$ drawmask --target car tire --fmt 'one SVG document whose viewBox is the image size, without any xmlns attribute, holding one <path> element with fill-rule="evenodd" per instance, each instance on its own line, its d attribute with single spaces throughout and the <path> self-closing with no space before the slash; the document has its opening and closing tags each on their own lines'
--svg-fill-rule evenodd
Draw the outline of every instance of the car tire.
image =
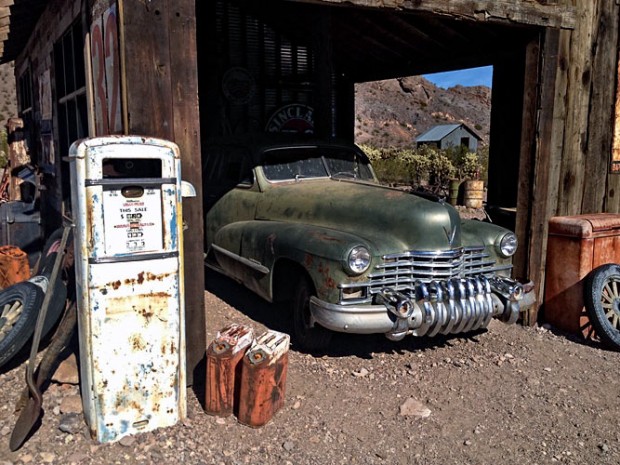
<svg viewBox="0 0 620 465">
<path fill-rule="evenodd" d="M 607 346 L 616 350 L 620 350 L 620 265 L 614 264 L 606 264 L 596 268 L 590 273 L 586 279 L 584 287 L 584 301 L 589 318 L 594 328 L 602 343 Z"/>
<path fill-rule="evenodd" d="M 2 366 L 18 353 L 31 337 L 37 320 L 37 316 L 44 298 L 44 293 L 38 285 L 28 281 L 23 281 L 0 291 L 0 314 L 4 324 L 0 328 L 0 366 Z"/>
<path fill-rule="evenodd" d="M 328 330 L 318 325 L 310 326 L 310 309 L 309 305 L 311 296 L 314 295 L 314 289 L 312 284 L 308 278 L 301 276 L 298 280 L 294 290 L 294 294 L 292 299 L 293 321 L 293 333 L 294 341 L 300 349 L 308 351 L 321 351 L 327 349 L 332 337 L 332 333 Z"/>
</svg>

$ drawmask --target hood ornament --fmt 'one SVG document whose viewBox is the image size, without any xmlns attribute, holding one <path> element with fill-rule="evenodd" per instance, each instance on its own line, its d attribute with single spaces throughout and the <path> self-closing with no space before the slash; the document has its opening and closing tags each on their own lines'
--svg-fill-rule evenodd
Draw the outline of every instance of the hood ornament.
<svg viewBox="0 0 620 465">
<path fill-rule="evenodd" d="M 449 231 L 444 225 L 443 229 L 446 235 L 450 248 L 453 248 L 453 245 L 456 235 L 457 228 L 455 223 L 454 225 L 451 225 L 451 231 Z"/>
</svg>

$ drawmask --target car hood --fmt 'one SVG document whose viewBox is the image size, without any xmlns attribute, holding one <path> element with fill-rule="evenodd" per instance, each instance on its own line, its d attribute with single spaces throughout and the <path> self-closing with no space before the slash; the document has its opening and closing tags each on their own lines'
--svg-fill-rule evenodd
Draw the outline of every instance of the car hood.
<svg viewBox="0 0 620 465">
<path fill-rule="evenodd" d="M 391 253 L 409 250 L 443 250 L 461 246 L 461 221 L 457 211 L 451 206 L 443 202 L 434 202 L 403 191 L 372 184 L 367 184 L 356 182 L 326 179 L 324 180 L 304 180 L 294 183 L 272 184 L 263 194 L 256 212 L 256 218 L 260 220 L 282 221 L 308 224 L 350 232 L 372 243 L 379 253 Z"/>
</svg>

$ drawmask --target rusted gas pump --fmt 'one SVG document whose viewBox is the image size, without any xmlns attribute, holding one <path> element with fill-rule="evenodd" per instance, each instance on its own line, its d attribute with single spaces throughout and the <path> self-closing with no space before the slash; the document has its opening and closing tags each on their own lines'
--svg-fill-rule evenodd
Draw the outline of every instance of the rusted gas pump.
<svg viewBox="0 0 620 465">
<path fill-rule="evenodd" d="M 94 438 L 101 442 L 115 441 L 126 435 L 172 425 L 186 416 L 186 400 L 182 241 L 183 232 L 181 207 L 184 190 L 191 195 L 192 185 L 182 184 L 179 149 L 174 143 L 158 139 L 132 136 L 113 136 L 77 141 L 70 150 L 72 193 L 72 215 L 75 226 L 75 254 L 82 399 L 86 421 Z"/>
</svg>

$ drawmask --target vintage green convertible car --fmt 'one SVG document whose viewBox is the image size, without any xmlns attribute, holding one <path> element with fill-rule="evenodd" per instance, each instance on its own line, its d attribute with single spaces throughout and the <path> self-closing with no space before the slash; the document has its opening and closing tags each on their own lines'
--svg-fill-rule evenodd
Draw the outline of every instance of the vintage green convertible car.
<svg viewBox="0 0 620 465">
<path fill-rule="evenodd" d="M 333 331 L 367 334 L 382 333 L 394 341 L 411 334 L 417 336 L 462 333 L 486 327 L 493 316 L 507 323 L 516 322 L 521 307 L 533 304 L 532 293 L 526 293 L 522 284 L 511 279 L 511 258 L 517 248 L 517 239 L 512 232 L 488 222 L 461 219 L 455 208 L 440 200 L 435 201 L 379 184 L 368 159 L 358 147 L 344 142 L 297 139 L 273 140 L 255 139 L 215 142 L 207 146 L 207 161 L 204 167 L 206 224 L 206 265 L 233 278 L 270 302 L 288 302 L 293 315 L 293 336 L 299 347 L 309 350 L 324 349 L 328 344 Z"/>
</svg>

